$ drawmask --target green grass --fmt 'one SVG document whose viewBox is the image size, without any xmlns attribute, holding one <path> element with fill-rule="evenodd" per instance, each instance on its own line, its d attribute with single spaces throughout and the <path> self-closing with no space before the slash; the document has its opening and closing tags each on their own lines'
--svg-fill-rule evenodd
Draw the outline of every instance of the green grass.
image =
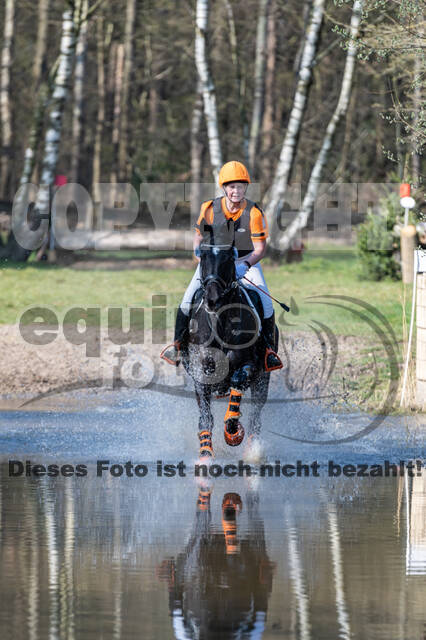
<svg viewBox="0 0 426 640">
<path fill-rule="evenodd" d="M 264 272 L 271 294 L 290 305 L 293 312 L 283 314 L 279 306 L 275 304 L 277 320 L 284 331 L 307 330 L 315 322 L 321 322 L 337 334 L 365 337 L 372 335 L 372 330 L 365 320 L 342 308 L 328 305 L 325 298 L 318 298 L 321 304 L 316 304 L 310 297 L 324 295 L 349 296 L 356 301 L 350 303 L 335 299 L 334 304 L 342 304 L 361 311 L 360 301 L 371 305 L 385 316 L 392 326 L 398 340 L 402 339 L 402 283 L 393 281 L 371 282 L 359 279 L 359 271 L 354 249 L 332 250 L 323 247 L 319 250 L 310 250 L 305 253 L 303 262 L 286 265 L 275 266 L 267 260 L 263 261 Z M 101 307 L 103 322 L 106 318 L 105 311 L 108 306 L 130 307 L 135 306 L 151 308 L 153 294 L 166 294 L 168 307 L 172 308 L 177 306 L 192 275 L 192 270 L 180 268 L 173 270 L 149 269 L 145 268 L 113 271 L 99 268 L 94 261 L 92 270 L 83 270 L 31 262 L 24 265 L 0 265 L 0 324 L 15 323 L 25 308 L 36 305 L 51 307 L 61 317 L 71 307 Z M 112 255 L 98 252 L 99 256 L 110 259 Z M 149 312 L 144 326 L 150 327 Z M 173 323 L 173 317 L 170 312 L 168 322 Z M 291 325 L 284 328 L 283 320 Z M 407 291 L 408 301 L 412 293 Z"/>
</svg>

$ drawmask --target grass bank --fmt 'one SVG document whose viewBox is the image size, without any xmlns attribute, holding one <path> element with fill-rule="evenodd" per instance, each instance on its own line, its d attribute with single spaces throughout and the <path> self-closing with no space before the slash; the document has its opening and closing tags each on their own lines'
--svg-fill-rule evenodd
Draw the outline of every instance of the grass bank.
<svg viewBox="0 0 426 640">
<path fill-rule="evenodd" d="M 152 308 L 152 295 L 163 294 L 167 296 L 167 306 L 174 307 L 178 305 L 193 271 L 187 268 L 178 268 L 171 270 L 144 268 L 141 260 L 141 269 L 101 269 L 94 260 L 93 268 L 85 270 L 30 262 L 24 265 L 0 265 L 0 324 L 14 323 L 24 309 L 32 305 L 49 305 L 60 315 L 72 306 L 89 307 L 99 307 L 104 311 L 110 306 L 128 307 L 141 306 L 147 309 Z M 402 283 L 388 280 L 378 283 L 361 280 L 354 249 L 333 250 L 325 248 L 306 251 L 303 262 L 286 265 L 275 266 L 268 260 L 263 260 L 263 267 L 270 291 L 277 298 L 291 304 L 292 313 L 285 316 L 290 325 L 287 330 L 315 319 L 329 326 L 336 334 L 364 336 L 370 334 L 370 329 L 363 319 L 340 308 L 315 301 L 314 296 L 349 296 L 354 300 L 353 304 L 361 307 L 361 302 L 370 305 L 382 313 L 392 326 L 398 339 L 402 339 Z M 128 252 L 127 259 L 141 254 Z M 174 321 L 170 313 L 169 325 Z M 114 254 L 108 253 L 108 258 L 114 258 Z M 276 304 L 277 315 L 281 309 Z"/>
<path fill-rule="evenodd" d="M 271 294 L 291 306 L 291 313 L 285 313 L 276 305 L 276 318 L 282 334 L 304 331 L 316 336 L 326 350 L 339 349 L 339 358 L 333 373 L 334 380 L 343 385 L 343 390 L 350 402 L 367 410 L 377 410 L 383 405 L 390 382 L 400 373 L 402 357 L 403 321 L 403 288 L 401 282 L 386 280 L 378 283 L 361 280 L 354 248 L 337 249 L 331 246 L 324 245 L 320 247 L 311 246 L 304 256 L 303 262 L 276 266 L 267 259 L 263 261 L 265 275 Z M 193 273 L 193 268 L 152 268 L 154 255 L 137 252 L 121 252 L 117 254 L 97 252 L 89 268 L 82 269 L 35 263 L 16 266 L 3 264 L 0 268 L 0 324 L 13 324 L 20 318 L 24 310 L 35 305 L 50 307 L 61 321 L 68 310 L 75 307 L 100 308 L 102 324 L 107 325 L 107 307 L 145 307 L 144 328 L 151 329 L 151 310 L 154 295 L 166 295 L 167 323 L 171 328 L 174 320 L 173 314 Z M 106 259 L 120 268 L 105 268 Z M 128 260 L 133 260 L 133 268 L 125 268 Z M 144 257 L 149 258 L 149 268 L 144 267 Z M 405 321 L 409 321 L 409 303 L 407 305 Z M 94 311 L 88 322 L 97 322 Z M 140 260 L 140 267 L 134 268 L 134 260 Z M 405 294 L 410 301 L 411 292 L 409 287 Z M 158 252 L 159 258 L 168 256 Z M 351 337 L 345 343 L 342 337 Z"/>
</svg>

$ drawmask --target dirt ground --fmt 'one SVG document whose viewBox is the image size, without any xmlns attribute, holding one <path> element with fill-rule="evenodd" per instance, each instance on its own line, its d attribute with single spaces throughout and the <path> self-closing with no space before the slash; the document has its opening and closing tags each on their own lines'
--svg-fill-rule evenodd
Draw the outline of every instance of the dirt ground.
<svg viewBox="0 0 426 640">
<path fill-rule="evenodd" d="M 130 344 L 119 344 L 117 330 L 103 330 L 97 335 L 95 329 L 90 337 L 89 355 L 85 344 L 73 344 L 64 337 L 62 329 L 52 333 L 50 344 L 31 344 L 28 340 L 37 341 L 32 331 L 30 336 L 21 335 L 18 325 L 2 325 L 0 329 L 0 347 L 4 364 L 0 371 L 0 408 L 18 408 L 25 403 L 27 408 L 38 408 L 43 398 L 49 397 L 49 407 L 60 406 L 66 392 L 91 390 L 91 394 L 128 387 L 141 388 L 150 385 L 165 385 L 192 389 L 191 383 L 181 366 L 176 369 L 159 358 L 159 353 L 172 337 L 160 344 L 152 344 L 150 332 L 132 331 Z M 317 336 L 311 333 L 297 332 L 281 336 L 279 352 L 285 368 L 271 373 L 271 390 L 292 398 L 314 399 L 336 409 L 379 411 L 389 395 L 389 381 L 377 382 L 376 354 L 367 350 L 362 340 L 354 336 L 336 336 L 334 344 L 319 342 Z M 366 354 L 360 359 L 361 350 Z"/>
</svg>

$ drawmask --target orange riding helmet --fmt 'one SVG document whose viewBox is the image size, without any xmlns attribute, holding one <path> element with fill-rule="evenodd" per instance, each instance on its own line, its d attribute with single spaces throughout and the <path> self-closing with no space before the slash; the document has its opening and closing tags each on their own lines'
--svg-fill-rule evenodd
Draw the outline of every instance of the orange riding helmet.
<svg viewBox="0 0 426 640">
<path fill-rule="evenodd" d="M 218 181 L 221 188 L 225 184 L 231 182 L 244 182 L 249 183 L 251 182 L 249 174 L 247 168 L 241 163 L 237 161 L 230 161 L 223 165 L 219 173 L 219 177 Z"/>
</svg>

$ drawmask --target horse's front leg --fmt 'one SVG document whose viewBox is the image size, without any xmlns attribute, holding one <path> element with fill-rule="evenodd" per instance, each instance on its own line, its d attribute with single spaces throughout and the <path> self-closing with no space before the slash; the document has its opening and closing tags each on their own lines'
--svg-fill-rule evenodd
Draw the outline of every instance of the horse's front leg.
<svg viewBox="0 0 426 640">
<path fill-rule="evenodd" d="M 214 424 L 213 417 L 211 410 L 211 391 L 210 386 L 197 382 L 195 384 L 195 389 L 196 397 L 200 413 L 198 434 L 200 442 L 200 458 L 205 458 L 205 459 L 213 457 L 212 435 L 213 425 Z"/>
<path fill-rule="evenodd" d="M 229 353 L 230 366 L 235 370 L 230 380 L 230 384 L 231 388 L 228 406 L 224 420 L 224 435 L 226 443 L 231 446 L 235 446 L 240 445 L 244 437 L 244 429 L 238 418 L 241 417 L 240 406 L 243 395 L 243 391 L 248 387 L 253 371 L 253 365 L 250 363 L 243 364 L 244 360 L 241 351 L 234 352 Z"/>
<path fill-rule="evenodd" d="M 261 411 L 267 400 L 269 383 L 270 377 L 270 373 L 264 372 L 255 379 L 251 385 L 251 408 L 248 429 L 248 436 L 246 448 L 244 452 L 244 459 L 250 462 L 257 463 L 264 459 L 264 452 L 260 441 L 261 421 Z"/>
<path fill-rule="evenodd" d="M 231 387 L 229 400 L 227 409 L 224 420 L 224 435 L 226 443 L 231 446 L 235 446 L 240 445 L 244 437 L 244 429 L 242 425 L 239 421 L 240 414 L 240 405 L 243 394 L 241 390 Z"/>
<path fill-rule="evenodd" d="M 270 376 L 269 372 L 263 372 L 250 384 L 251 394 L 251 408 L 249 420 L 248 435 L 257 438 L 260 436 L 261 426 L 261 412 L 267 400 Z"/>
</svg>

